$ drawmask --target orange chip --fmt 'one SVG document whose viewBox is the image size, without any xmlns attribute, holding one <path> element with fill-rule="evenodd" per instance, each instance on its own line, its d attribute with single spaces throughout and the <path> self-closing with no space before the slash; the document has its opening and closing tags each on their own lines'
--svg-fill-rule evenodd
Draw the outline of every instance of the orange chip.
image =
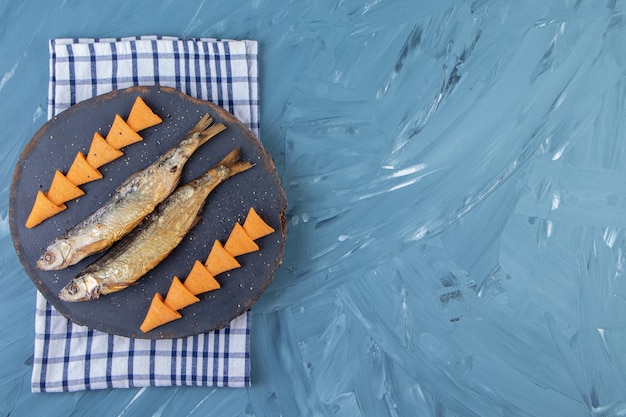
<svg viewBox="0 0 626 417">
<path fill-rule="evenodd" d="M 120 116 L 116 114 L 114 121 L 109 132 L 106 137 L 106 140 L 110 145 L 116 149 L 120 149 L 131 144 L 141 141 L 142 137 L 133 130 L 128 125 Z"/>
<path fill-rule="evenodd" d="M 102 178 L 104 176 L 97 169 L 93 167 L 88 163 L 86 158 L 84 154 L 79 151 L 76 156 L 66 175 L 67 179 L 68 179 L 77 186 L 98 179 Z"/>
<path fill-rule="evenodd" d="M 84 195 L 84 191 L 82 190 L 71 181 L 60 171 L 56 170 L 49 190 L 46 194 L 46 196 L 53 204 L 58 206 L 61 204 L 78 197 Z"/>
<path fill-rule="evenodd" d="M 225 250 L 222 244 L 217 240 L 215 240 L 214 244 L 205 263 L 206 268 L 211 275 L 215 276 L 223 272 L 237 268 L 241 266 L 237 260 Z"/>
<path fill-rule="evenodd" d="M 253 252 L 259 250 L 259 247 L 247 234 L 239 222 L 236 222 L 224 246 L 225 250 L 234 257 L 237 256 Z"/>
<path fill-rule="evenodd" d="M 142 98 L 138 96 L 135 101 L 126 122 L 129 127 L 136 132 L 138 132 L 149 127 L 156 125 L 162 122 L 161 118 L 153 112 L 151 108 L 144 102 Z"/>
<path fill-rule="evenodd" d="M 66 209 L 64 204 L 57 205 L 51 202 L 41 190 L 39 190 L 36 197 L 34 204 L 25 224 L 27 228 L 32 228 L 48 218 L 53 216 Z"/>
<path fill-rule="evenodd" d="M 164 301 L 165 305 L 166 305 L 173 310 L 179 310 L 187 306 L 199 301 L 199 299 L 186 288 L 181 282 L 178 277 L 175 276 L 171 284 L 167 294 Z"/>
<path fill-rule="evenodd" d="M 249 237 L 254 240 L 265 236 L 270 234 L 276 231 L 264 221 L 252 207 L 251 207 L 243 224 L 243 228 Z"/>
<path fill-rule="evenodd" d="M 220 285 L 208 271 L 201 261 L 196 260 L 190 272 L 184 282 L 184 286 L 193 294 L 196 295 L 218 289 L 220 288 Z"/>
<path fill-rule="evenodd" d="M 144 320 L 140 327 L 140 330 L 145 333 L 164 324 L 180 318 L 182 317 L 180 313 L 172 309 L 164 304 L 163 298 L 159 293 L 155 293 L 148 311 Z"/>
<path fill-rule="evenodd" d="M 95 132 L 86 158 L 88 163 L 94 168 L 98 168 L 122 156 L 123 152 L 113 147 L 97 132 Z"/>
</svg>

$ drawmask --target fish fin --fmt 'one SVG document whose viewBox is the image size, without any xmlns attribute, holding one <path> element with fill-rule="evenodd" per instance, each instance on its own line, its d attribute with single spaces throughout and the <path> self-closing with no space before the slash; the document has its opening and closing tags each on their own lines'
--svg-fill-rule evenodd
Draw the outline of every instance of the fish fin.
<svg viewBox="0 0 626 417">
<path fill-rule="evenodd" d="M 211 116 L 207 113 L 205 113 L 197 123 L 188 133 L 191 134 L 195 133 L 199 133 L 203 131 L 213 124 L 213 120 Z"/>
<path fill-rule="evenodd" d="M 254 165 L 249 162 L 245 161 L 239 161 L 230 167 L 229 177 L 231 177 L 237 174 L 247 170 L 253 167 Z"/>
<path fill-rule="evenodd" d="M 105 294 L 117 292 L 122 290 L 128 287 L 131 284 L 125 283 L 103 283 L 102 287 L 101 294 Z"/>
<path fill-rule="evenodd" d="M 229 173 L 228 177 L 231 177 L 252 167 L 254 165 L 249 162 L 245 162 L 239 161 L 240 153 L 240 148 L 236 147 L 219 162 L 216 166 L 224 166 L 229 168 Z"/>
<path fill-rule="evenodd" d="M 188 134 L 191 135 L 198 134 L 200 140 L 199 147 L 205 143 L 210 139 L 222 131 L 226 129 L 225 125 L 221 123 L 215 123 L 212 117 L 207 113 L 206 113 L 194 127 L 190 130 Z"/>
<path fill-rule="evenodd" d="M 236 163 L 238 160 L 239 162 L 240 154 L 240 147 L 236 147 L 224 157 L 221 161 L 216 164 L 216 166 L 224 166 L 229 167 Z"/>
<path fill-rule="evenodd" d="M 200 133 L 200 145 L 204 144 L 205 143 L 210 139 L 227 128 L 226 127 L 225 125 L 221 123 L 215 123 L 217 124 L 213 124 L 206 129 Z"/>
</svg>

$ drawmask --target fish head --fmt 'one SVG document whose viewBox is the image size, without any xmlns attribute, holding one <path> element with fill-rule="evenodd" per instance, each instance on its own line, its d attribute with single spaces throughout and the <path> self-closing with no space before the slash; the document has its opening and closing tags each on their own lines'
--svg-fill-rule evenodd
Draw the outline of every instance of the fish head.
<svg viewBox="0 0 626 417">
<path fill-rule="evenodd" d="M 72 247 L 65 240 L 60 240 L 53 243 L 47 248 L 45 252 L 38 260 L 36 264 L 37 268 L 41 270 L 56 270 L 64 268 L 69 265 L 69 259 Z"/>
<path fill-rule="evenodd" d="M 62 289 L 59 294 L 60 299 L 67 302 L 72 302 L 92 300 L 98 298 L 100 294 L 100 285 L 97 279 L 92 274 L 86 274 L 75 278 Z"/>
</svg>

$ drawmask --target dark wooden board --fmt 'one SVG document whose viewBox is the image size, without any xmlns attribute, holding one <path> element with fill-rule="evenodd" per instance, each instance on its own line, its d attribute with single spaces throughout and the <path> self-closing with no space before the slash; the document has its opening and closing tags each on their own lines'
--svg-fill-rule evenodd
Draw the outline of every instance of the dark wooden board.
<svg viewBox="0 0 626 417">
<path fill-rule="evenodd" d="M 233 319 L 251 307 L 270 283 L 282 261 L 285 239 L 285 221 L 286 197 L 271 157 L 256 137 L 230 113 L 211 103 L 192 98 L 170 88 L 155 86 L 119 90 L 78 103 L 49 121 L 38 131 L 24 149 L 16 166 L 11 186 L 9 210 L 11 234 L 16 251 L 28 275 L 46 298 L 57 310 L 75 323 L 105 332 L 135 338 L 172 338 L 188 336 L 224 327 Z M 46 247 L 56 237 L 98 208 L 125 178 L 154 161 L 181 138 L 207 111 L 217 121 L 225 124 L 227 129 L 202 146 L 186 164 L 181 183 L 188 181 L 205 172 L 236 146 L 240 146 L 242 159 L 255 163 L 253 168 L 226 181 L 211 193 L 202 213 L 202 219 L 167 259 L 129 288 L 88 302 L 66 303 L 57 298 L 59 290 L 85 267 L 103 254 L 94 255 L 69 268 L 59 271 L 40 271 L 34 266 Z M 124 148 L 125 155 L 101 168 L 104 178 L 81 186 L 86 194 L 76 200 L 68 201 L 66 210 L 30 230 L 24 226 L 38 190 L 48 191 L 56 168 L 66 173 L 78 150 L 86 154 L 94 131 L 106 135 L 116 113 L 126 119 L 136 96 L 140 96 L 163 119 L 163 123 L 140 132 L 144 140 Z M 217 276 L 222 288 L 199 296 L 201 301 L 180 311 L 184 317 L 145 334 L 139 330 L 155 291 L 165 295 L 174 275 L 184 280 L 196 259 L 205 261 L 215 239 L 224 242 L 235 222 L 243 220 L 250 207 L 254 207 L 276 232 L 257 241 L 261 250 L 237 258 L 243 267 Z"/>
</svg>

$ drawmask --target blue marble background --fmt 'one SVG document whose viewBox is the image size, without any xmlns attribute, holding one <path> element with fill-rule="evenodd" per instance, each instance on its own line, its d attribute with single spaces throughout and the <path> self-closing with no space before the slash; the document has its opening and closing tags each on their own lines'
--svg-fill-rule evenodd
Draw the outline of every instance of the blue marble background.
<svg viewBox="0 0 626 417">
<path fill-rule="evenodd" d="M 626 415 L 626 2 L 614 0 L 506 1 L 397 0 L 288 2 L 270 1 L 16 1 L 0 0 L 0 180 L 0 272 L 0 416 L 129 416 L 616 416 Z M 8 222 L 9 185 L 20 151 L 47 117 L 48 39 L 62 37 L 114 37 L 145 34 L 250 39 L 260 42 L 261 137 L 275 159 L 290 201 L 288 241 L 283 268 L 253 310 L 251 389 L 168 388 L 93 391 L 67 394 L 30 394 L 35 291 L 13 251 Z"/>
</svg>

